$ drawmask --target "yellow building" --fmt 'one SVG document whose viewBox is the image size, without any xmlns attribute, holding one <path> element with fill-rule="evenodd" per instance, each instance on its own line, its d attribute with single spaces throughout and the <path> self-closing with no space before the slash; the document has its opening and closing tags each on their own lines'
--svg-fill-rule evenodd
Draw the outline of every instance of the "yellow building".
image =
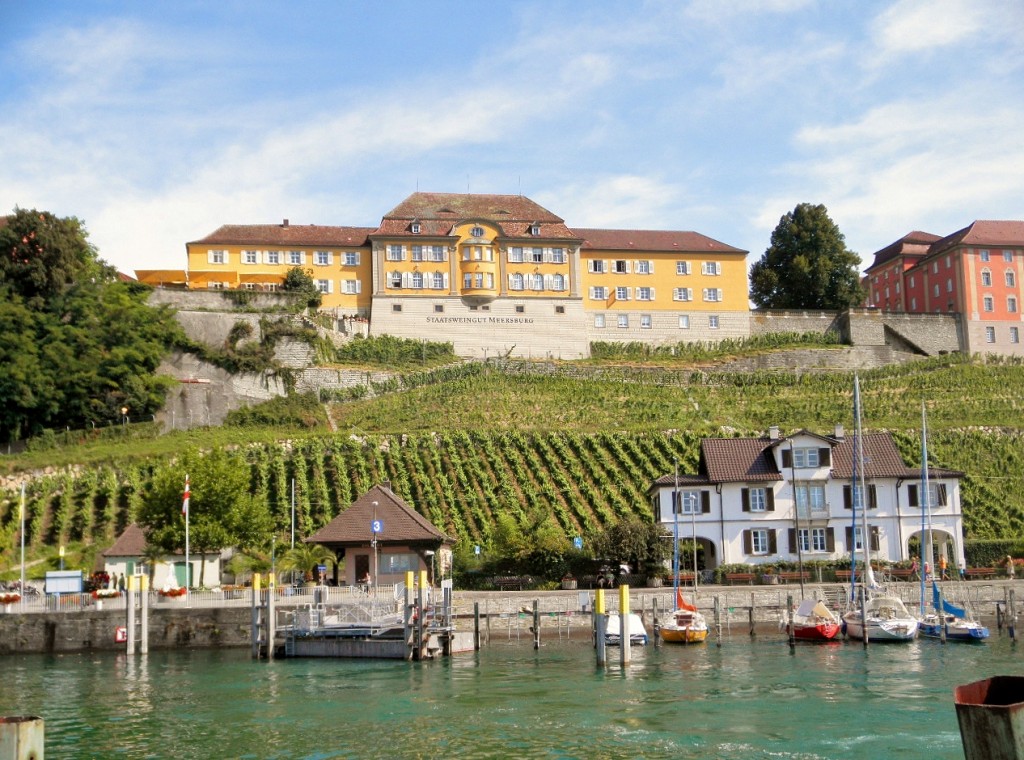
<svg viewBox="0 0 1024 760">
<path fill-rule="evenodd" d="M 526 197 L 514 195 L 414 193 L 383 217 L 378 228 L 289 225 L 226 225 L 204 238 L 187 244 L 188 270 L 184 277 L 190 289 L 227 288 L 275 290 L 293 265 L 308 270 L 323 294 L 323 308 L 370 319 L 369 333 L 454 342 L 456 353 L 472 356 L 503 355 L 562 358 L 587 356 L 591 341 L 637 341 L 659 343 L 744 337 L 749 334 L 746 252 L 693 232 L 587 229 L 569 229 L 564 220 Z M 139 280 L 157 285 L 155 274 L 167 281 L 171 272 L 139 272 Z"/>
</svg>

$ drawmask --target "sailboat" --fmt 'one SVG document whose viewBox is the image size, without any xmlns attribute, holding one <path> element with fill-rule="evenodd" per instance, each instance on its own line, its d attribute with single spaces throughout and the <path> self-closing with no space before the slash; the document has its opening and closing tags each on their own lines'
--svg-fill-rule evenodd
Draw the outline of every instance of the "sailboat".
<svg viewBox="0 0 1024 760">
<path fill-rule="evenodd" d="M 704 615 L 699 612 L 697 607 L 685 601 L 679 582 L 679 574 L 680 566 L 678 532 L 678 465 L 676 471 L 677 487 L 673 493 L 674 535 L 673 569 L 674 583 L 674 610 L 667 614 L 660 623 L 658 632 L 664 642 L 687 644 L 704 642 L 708 634 L 708 627 Z M 694 525 L 694 589 L 696 589 L 698 575 L 697 568 L 696 534 Z"/>
<path fill-rule="evenodd" d="M 918 635 L 919 621 L 906 608 L 902 600 L 884 589 L 876 582 L 870 561 L 866 503 L 865 499 L 863 441 L 860 401 L 859 378 L 855 375 L 854 397 L 855 437 L 853 456 L 853 475 L 851 485 L 853 522 L 853 535 L 856 535 L 856 517 L 859 506 L 862 512 L 861 533 L 865 556 L 862 586 L 863 595 L 858 606 L 856 578 L 856 547 L 851 547 L 851 588 L 850 607 L 843 617 L 843 625 L 849 637 L 870 642 L 901 642 L 912 641 Z"/>
<path fill-rule="evenodd" d="M 920 633 L 922 637 L 964 642 L 982 642 L 989 637 L 989 630 L 970 615 L 967 606 L 961 607 L 955 606 L 941 595 L 936 579 L 932 578 L 932 591 L 933 603 L 931 612 L 925 612 L 925 577 L 922 572 L 921 581 L 921 610 Z M 927 567 L 925 550 L 927 545 L 930 555 L 932 546 L 930 489 L 928 469 L 927 426 L 925 406 L 922 400 L 922 489 L 921 504 L 922 512 L 921 567 Z"/>
</svg>

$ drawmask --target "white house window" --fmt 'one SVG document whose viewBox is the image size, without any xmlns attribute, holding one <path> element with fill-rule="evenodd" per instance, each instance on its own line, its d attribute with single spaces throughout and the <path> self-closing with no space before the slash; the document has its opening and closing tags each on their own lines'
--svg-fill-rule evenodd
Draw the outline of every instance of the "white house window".
<svg viewBox="0 0 1024 760">
<path fill-rule="evenodd" d="M 915 286 L 915 276 L 911 275 L 909 279 L 909 287 L 914 288 Z"/>
<path fill-rule="evenodd" d="M 400 245 L 388 245 L 386 259 L 393 261 L 400 261 L 404 260 L 404 246 Z"/>
<path fill-rule="evenodd" d="M 990 259 L 990 254 L 989 250 L 982 249 L 979 253 L 980 259 L 983 262 L 988 262 Z"/>
<path fill-rule="evenodd" d="M 535 224 L 530 226 L 530 234 L 534 236 L 540 235 L 540 225 Z"/>
<path fill-rule="evenodd" d="M 297 266 L 303 264 L 303 254 L 299 251 L 288 251 L 288 262 L 290 265 Z"/>
<path fill-rule="evenodd" d="M 515 247 L 510 247 L 508 253 L 508 261 L 511 263 L 523 263 L 523 248 L 517 246 Z"/>
<path fill-rule="evenodd" d="M 463 285 L 466 290 L 472 288 L 472 273 L 464 273 L 464 280 Z"/>
<path fill-rule="evenodd" d="M 421 226 L 419 222 L 413 222 L 411 225 L 411 234 L 420 234 L 421 230 Z"/>
<path fill-rule="evenodd" d="M 650 287 L 638 287 L 637 290 L 637 299 L 643 301 L 649 301 L 653 300 L 653 296 L 654 290 Z"/>
<path fill-rule="evenodd" d="M 557 291 L 565 291 L 565 277 L 561 274 L 556 274 L 552 276 L 552 290 Z"/>
<path fill-rule="evenodd" d="M 423 261 L 423 246 L 419 245 L 411 245 L 411 260 L 415 262 Z"/>
<path fill-rule="evenodd" d="M 629 319 L 628 315 L 620 314 L 617 318 L 617 323 L 619 328 L 629 328 Z"/>
<path fill-rule="evenodd" d="M 630 288 L 624 286 L 620 286 L 615 288 L 616 300 L 630 300 Z"/>
<path fill-rule="evenodd" d="M 703 291 L 703 300 L 706 302 L 718 302 L 722 301 L 722 289 L 714 288 L 705 288 Z"/>
<path fill-rule="evenodd" d="M 276 251 L 267 251 L 265 255 L 267 264 L 280 264 L 280 252 Z"/>
<path fill-rule="evenodd" d="M 479 226 L 472 227 L 470 232 L 471 236 L 479 238 L 484 236 L 484 229 Z"/>
<path fill-rule="evenodd" d="M 652 325 L 652 319 L 651 315 L 641 315 L 640 320 L 641 320 L 640 325 L 641 329 L 651 329 Z"/>
<path fill-rule="evenodd" d="M 444 251 L 444 247 L 439 245 L 435 245 L 430 247 L 431 255 L 431 260 L 435 262 L 442 262 L 445 260 Z M 490 253 L 490 248 L 488 250 Z"/>
<path fill-rule="evenodd" d="M 719 317 L 716 315 L 711 315 L 708 319 L 708 325 L 710 329 L 719 329 Z"/>
<path fill-rule="evenodd" d="M 531 263 L 543 263 L 544 259 L 543 252 L 543 248 L 539 247 L 533 247 L 531 250 Z"/>
<path fill-rule="evenodd" d="M 415 289 L 422 289 L 424 284 L 424 280 L 422 272 L 413 272 L 411 276 L 411 287 Z"/>
<path fill-rule="evenodd" d="M 593 300 L 600 300 L 602 301 L 607 300 L 607 288 L 603 286 L 592 286 L 590 289 L 590 298 Z"/>
<path fill-rule="evenodd" d="M 227 253 L 223 250 L 212 250 L 208 252 L 208 263 L 215 264 L 226 264 Z"/>
<path fill-rule="evenodd" d="M 767 508 L 767 502 L 766 489 L 759 487 L 749 489 L 749 510 L 752 512 L 764 512 Z"/>
<path fill-rule="evenodd" d="M 394 288 L 402 288 L 402 272 L 391 272 L 388 276 L 389 287 Z"/>
<path fill-rule="evenodd" d="M 606 327 L 605 314 L 596 314 L 594 318 L 594 327 L 598 329 L 602 329 Z"/>
<path fill-rule="evenodd" d="M 673 300 L 687 302 L 692 300 L 692 288 L 673 288 Z"/>
<path fill-rule="evenodd" d="M 331 281 L 324 279 L 317 279 L 316 284 L 317 288 L 320 293 L 326 294 L 331 292 Z"/>
<path fill-rule="evenodd" d="M 330 263 L 331 256 L 330 252 L 324 251 L 316 251 L 314 255 L 314 260 L 316 265 L 321 266 L 329 265 Z"/>
<path fill-rule="evenodd" d="M 613 273 L 629 273 L 630 269 L 628 261 L 624 260 L 614 260 L 613 263 Z"/>
<path fill-rule="evenodd" d="M 551 259 L 552 263 L 560 264 L 565 263 L 565 253 L 564 249 L 560 248 L 552 248 L 551 251 Z"/>
<path fill-rule="evenodd" d="M 698 490 L 686 490 L 678 492 L 678 503 L 674 511 L 677 514 L 700 514 L 702 511 L 702 492 Z"/>
<path fill-rule="evenodd" d="M 523 275 L 520 273 L 515 273 L 510 276 L 510 282 L 509 286 L 511 290 L 520 291 L 524 290 L 524 284 Z"/>
<path fill-rule="evenodd" d="M 1005 283 L 1007 287 L 1015 287 L 1015 273 L 1011 270 L 1006 270 L 1004 278 L 1005 278 Z"/>
<path fill-rule="evenodd" d="M 986 295 L 983 299 L 983 310 L 986 312 L 990 312 L 994 311 L 994 300 L 992 296 Z"/>
<path fill-rule="evenodd" d="M 680 329 L 690 329 L 690 319 L 689 315 L 679 315 L 678 320 L 678 325 Z"/>
<path fill-rule="evenodd" d="M 252 250 L 243 251 L 243 262 L 246 264 L 258 264 L 258 251 Z"/>
<path fill-rule="evenodd" d="M 996 338 L 995 335 L 995 327 L 989 326 L 985 328 L 986 343 L 995 343 Z"/>
<path fill-rule="evenodd" d="M 821 466 L 820 449 L 813 447 L 802 447 L 792 449 L 793 466 L 800 468 L 804 467 L 815 468 Z"/>
<path fill-rule="evenodd" d="M 639 274 L 651 274 L 653 271 L 652 262 L 645 260 L 637 260 L 636 272 Z"/>
<path fill-rule="evenodd" d="M 588 265 L 590 273 L 605 273 L 605 264 L 604 260 L 598 259 L 590 259 Z"/>
<path fill-rule="evenodd" d="M 938 283 L 933 284 L 933 294 L 935 298 L 939 297 L 940 293 L 940 287 Z"/>
<path fill-rule="evenodd" d="M 1017 298 L 1014 296 L 1007 296 L 1007 311 L 1010 313 L 1017 313 Z"/>
<path fill-rule="evenodd" d="M 361 281 L 357 280 L 341 280 L 342 288 L 342 293 L 349 295 L 355 295 L 361 293 Z"/>
<path fill-rule="evenodd" d="M 360 260 L 360 254 L 357 252 L 344 252 L 344 266 L 355 266 L 359 264 Z"/>
<path fill-rule="evenodd" d="M 538 273 L 531 276 L 531 290 L 540 291 L 544 289 L 544 284 L 543 275 Z"/>
<path fill-rule="evenodd" d="M 916 297 L 912 297 L 911 300 L 911 311 L 916 311 L 917 309 L 917 302 Z"/>
<path fill-rule="evenodd" d="M 433 275 L 433 289 L 443 289 L 445 286 L 445 281 L 444 273 L 440 272 L 434 272 Z M 481 287 L 478 284 L 477 287 Z"/>
<path fill-rule="evenodd" d="M 1009 335 L 1010 343 L 1016 344 L 1019 343 L 1019 328 L 1015 326 L 1011 326 L 1009 329 Z"/>
<path fill-rule="evenodd" d="M 690 275 L 690 266 L 689 262 L 685 261 L 676 261 L 676 275 Z"/>
<path fill-rule="evenodd" d="M 991 272 L 987 269 L 981 270 L 981 282 L 984 287 L 990 287 L 992 284 L 992 279 Z"/>
<path fill-rule="evenodd" d="M 768 554 L 769 550 L 769 538 L 767 529 L 752 529 L 750 533 L 751 546 L 752 554 Z"/>
<path fill-rule="evenodd" d="M 827 552 L 827 533 L 825 528 L 817 528 L 807 529 L 801 528 L 798 535 L 801 551 L 806 552 Z"/>
<path fill-rule="evenodd" d="M 702 274 L 707 275 L 721 275 L 721 266 L 720 262 L 712 261 L 702 262 Z"/>
<path fill-rule="evenodd" d="M 1013 254 L 1012 250 L 1003 249 L 1003 258 L 1005 262 L 1012 262 L 1013 258 Z"/>
<path fill-rule="evenodd" d="M 812 513 L 825 513 L 827 509 L 824 484 L 808 483 L 795 485 L 796 503 L 799 517 L 809 518 Z"/>
</svg>

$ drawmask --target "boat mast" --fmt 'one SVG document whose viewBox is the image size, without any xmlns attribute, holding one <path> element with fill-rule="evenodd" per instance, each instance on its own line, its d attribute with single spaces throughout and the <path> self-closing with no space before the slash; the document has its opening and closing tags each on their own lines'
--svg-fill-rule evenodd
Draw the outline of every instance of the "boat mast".
<svg viewBox="0 0 1024 760">
<path fill-rule="evenodd" d="M 857 450 L 859 438 L 859 421 L 860 417 L 859 406 L 859 381 L 855 374 L 854 399 L 854 413 L 853 444 L 851 452 L 852 464 L 851 493 L 851 511 L 852 517 L 850 554 L 851 552 L 851 582 L 850 599 L 851 603 L 856 603 L 856 561 L 857 509 L 857 495 L 858 459 Z"/>
<path fill-rule="evenodd" d="M 672 510 L 673 514 L 673 590 L 674 594 L 673 601 L 673 606 L 678 602 L 680 561 L 679 552 L 678 515 L 681 505 L 679 498 L 678 483 L 678 460 L 674 459 L 674 485 Z"/>
<path fill-rule="evenodd" d="M 922 493 L 921 497 L 922 517 L 922 525 L 927 524 L 927 556 L 933 560 L 933 541 L 930 502 L 930 489 L 928 469 L 927 434 L 925 404 L 922 399 Z M 925 596 L 924 561 L 922 558 L 922 579 L 921 583 L 922 589 L 921 603 L 922 615 L 925 605 Z M 934 560 L 930 564 L 932 570 L 934 583 Z M 936 612 L 940 611 L 936 606 Z"/>
<path fill-rule="evenodd" d="M 800 525 L 799 506 L 797 495 L 796 473 L 795 462 L 793 458 L 793 443 L 791 438 L 789 440 L 792 482 L 795 521 L 796 529 L 796 539 L 798 559 L 798 564 L 800 591 L 801 601 L 804 597 L 804 587 L 802 557 L 802 542 L 800 532 Z"/>
<path fill-rule="evenodd" d="M 862 419 L 859 388 L 859 377 L 855 376 L 855 381 L 857 440 L 857 458 L 860 464 L 859 472 L 860 484 L 860 498 L 863 512 L 861 524 L 865 566 L 864 579 L 868 589 L 876 586 L 871 565 L 869 535 L 867 516 L 868 502 L 866 489 L 863 444 Z M 856 498 L 854 498 L 854 513 L 856 510 Z"/>
</svg>

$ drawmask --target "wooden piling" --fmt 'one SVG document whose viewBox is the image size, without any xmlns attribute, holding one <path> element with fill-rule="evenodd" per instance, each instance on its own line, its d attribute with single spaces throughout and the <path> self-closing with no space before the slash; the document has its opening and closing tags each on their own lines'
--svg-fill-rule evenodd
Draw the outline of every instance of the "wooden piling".
<svg viewBox="0 0 1024 760">
<path fill-rule="evenodd" d="M 1010 640 L 1015 643 L 1015 627 L 1016 615 L 1014 590 L 1010 588 L 1008 595 L 1008 632 Z"/>
<path fill-rule="evenodd" d="M 869 633 L 867 628 L 866 615 L 866 588 L 862 582 L 859 589 L 860 612 L 862 632 L 862 644 L 864 649 L 868 649 L 869 639 Z"/>
<path fill-rule="evenodd" d="M 756 635 L 755 624 L 755 594 L 752 592 L 750 596 L 751 604 L 748 613 L 749 636 L 753 639 Z"/>
<path fill-rule="evenodd" d="M 716 634 L 716 647 L 720 648 L 722 644 L 721 606 L 721 602 L 720 597 L 716 595 L 714 598 L 714 618 Z"/>
<path fill-rule="evenodd" d="M 539 600 L 534 599 L 532 611 L 533 615 L 533 645 L 535 650 L 540 649 L 540 627 Z"/>
<path fill-rule="evenodd" d="M 660 625 L 658 611 L 658 601 L 657 597 L 652 597 L 652 628 L 655 648 L 659 648 L 661 644 L 660 629 Z"/>
<path fill-rule="evenodd" d="M 604 589 L 598 588 L 595 593 L 595 601 L 593 613 L 594 621 L 595 641 L 596 661 L 598 666 L 602 666 L 606 665 L 606 642 L 605 637 L 607 621 L 605 610 L 605 606 Z"/>
<path fill-rule="evenodd" d="M 796 642 L 795 637 L 795 626 L 793 606 L 793 599 L 792 594 L 788 594 L 787 597 L 788 633 L 788 641 L 791 651 L 795 651 L 795 646 Z"/>
<path fill-rule="evenodd" d="M 410 662 L 413 658 L 414 648 L 414 637 L 413 618 L 414 608 L 412 595 L 413 591 L 414 575 L 413 571 L 406 571 L 405 575 L 405 579 L 403 615 L 403 633 L 405 645 L 405 659 Z"/>
<path fill-rule="evenodd" d="M 144 574 L 139 575 L 140 597 L 140 625 L 139 650 L 141 654 L 148 654 L 148 605 L 149 599 L 148 576 Z"/>
<path fill-rule="evenodd" d="M 474 602 L 474 649 L 478 652 L 481 648 L 480 623 L 480 613 L 479 602 Z"/>
</svg>

